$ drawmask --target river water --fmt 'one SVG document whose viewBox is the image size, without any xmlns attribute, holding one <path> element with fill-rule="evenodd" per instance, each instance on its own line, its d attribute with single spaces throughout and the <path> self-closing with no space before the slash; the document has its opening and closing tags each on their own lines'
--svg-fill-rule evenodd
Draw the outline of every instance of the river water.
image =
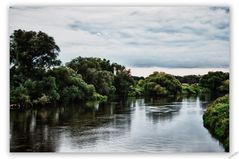
<svg viewBox="0 0 239 159">
<path fill-rule="evenodd" d="M 10 152 L 37 152 L 41 151 L 46 152 L 151 152 L 155 153 L 166 152 L 225 152 L 219 141 L 213 138 L 203 124 L 202 116 L 207 104 L 207 101 L 202 101 L 198 98 L 167 99 L 130 99 L 125 102 L 106 103 L 55 107 L 37 109 L 19 110 L 11 110 L 10 115 Z"/>
</svg>

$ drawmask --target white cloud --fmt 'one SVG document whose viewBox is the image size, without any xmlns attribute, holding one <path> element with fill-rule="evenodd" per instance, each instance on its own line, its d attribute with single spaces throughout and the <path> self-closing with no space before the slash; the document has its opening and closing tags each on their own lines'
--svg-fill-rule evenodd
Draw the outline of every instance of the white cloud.
<svg viewBox="0 0 239 159">
<path fill-rule="evenodd" d="M 63 62 L 67 62 L 72 59 L 78 56 L 93 56 L 106 58 L 130 67 L 172 67 L 189 68 L 193 67 L 200 68 L 210 68 L 221 67 L 225 68 L 229 67 L 230 38 L 229 31 L 229 25 L 230 21 L 228 8 L 194 7 L 52 7 L 46 7 L 14 7 L 10 9 L 10 34 L 16 29 L 32 30 L 36 31 L 40 30 L 54 37 L 57 43 L 61 49 L 60 58 Z"/>
</svg>

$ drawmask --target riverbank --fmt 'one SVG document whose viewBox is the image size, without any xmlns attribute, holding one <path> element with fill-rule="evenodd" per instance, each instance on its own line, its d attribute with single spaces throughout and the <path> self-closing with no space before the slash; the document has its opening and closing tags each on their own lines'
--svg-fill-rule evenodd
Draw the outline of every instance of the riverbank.
<svg viewBox="0 0 239 159">
<path fill-rule="evenodd" d="M 218 98 L 210 104 L 208 106 L 206 111 L 203 116 L 204 125 L 210 132 L 210 133 L 222 143 L 226 151 L 229 152 L 229 95 L 226 95 Z"/>
</svg>

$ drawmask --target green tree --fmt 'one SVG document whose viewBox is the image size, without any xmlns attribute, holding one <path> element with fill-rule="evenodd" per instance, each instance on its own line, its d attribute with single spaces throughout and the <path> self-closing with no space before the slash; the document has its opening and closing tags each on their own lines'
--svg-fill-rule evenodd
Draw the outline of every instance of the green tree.
<svg viewBox="0 0 239 159">
<path fill-rule="evenodd" d="M 22 107 L 24 106 L 28 106 L 31 105 L 30 97 L 28 93 L 28 90 L 22 85 L 19 86 L 14 89 L 11 89 L 10 92 L 11 96 L 10 94 L 10 102 Z"/>
<path fill-rule="evenodd" d="M 208 72 L 208 74 L 204 75 L 200 78 L 199 85 L 204 88 L 208 90 L 209 93 L 213 95 L 218 96 L 222 94 L 228 93 L 230 92 L 226 92 L 224 91 L 226 90 L 221 91 L 220 88 L 221 85 L 223 85 L 223 82 L 227 80 L 229 80 L 229 73 L 225 73 L 220 71 L 215 71 L 217 72 Z M 228 91 L 229 91 L 229 87 L 228 89 Z M 229 84 L 227 85 L 229 86 Z"/>
<path fill-rule="evenodd" d="M 95 78 L 95 84 L 94 82 L 97 92 L 98 92 L 103 95 L 111 96 L 114 95 L 115 91 L 115 88 L 113 84 L 114 78 L 114 76 L 112 72 L 106 71 L 97 71 Z"/>
<path fill-rule="evenodd" d="M 167 74 L 163 72 L 154 72 L 154 73 L 150 75 L 145 79 L 144 84 L 144 91 L 146 95 L 153 96 L 175 96 L 181 93 L 182 87 L 180 82 L 173 76 L 169 74 Z"/>
<path fill-rule="evenodd" d="M 218 88 L 220 92 L 222 92 L 224 94 L 230 93 L 229 92 L 230 83 L 229 80 L 226 80 L 222 82 L 221 86 L 218 87 L 220 88 Z"/>
<path fill-rule="evenodd" d="M 177 80 L 178 79 L 181 83 L 185 83 L 192 84 L 199 83 L 199 81 L 201 77 L 200 75 L 186 75 L 184 76 L 175 76 Z"/>
<path fill-rule="evenodd" d="M 96 100 L 99 98 L 104 98 L 104 97 L 97 93 L 93 84 L 88 84 L 83 80 L 81 75 L 77 74 L 73 69 L 66 67 L 61 66 L 63 67 L 54 68 L 50 70 L 47 72 L 48 76 L 51 76 L 55 78 L 56 80 L 56 85 L 58 89 L 58 91 L 61 97 L 60 101 L 73 102 L 89 100 Z"/>
<path fill-rule="evenodd" d="M 47 34 L 40 31 L 39 32 L 20 30 L 15 30 L 11 36 L 10 37 L 10 55 L 11 77 L 15 74 L 19 73 L 23 74 L 24 78 L 39 78 L 45 70 L 51 68 L 49 67 L 60 65 L 61 61 L 56 59 L 60 50 L 58 46 L 56 44 L 53 38 L 53 37 L 48 36 Z"/>
<path fill-rule="evenodd" d="M 116 89 L 116 95 L 119 97 L 126 99 L 128 96 L 130 90 L 130 86 L 134 84 L 134 81 L 130 73 L 130 70 L 122 69 L 121 70 L 117 70 L 117 72 L 115 76 L 114 83 L 114 85 Z"/>
<path fill-rule="evenodd" d="M 52 66 L 60 65 L 60 61 L 56 59 L 60 50 L 58 46 L 56 44 L 53 38 L 49 36 L 45 33 L 40 31 L 39 32 L 29 31 L 19 30 L 15 30 L 13 34 L 10 37 L 10 63 L 12 67 L 15 67 L 27 69 L 29 71 L 35 68 L 48 69 Z"/>
<path fill-rule="evenodd" d="M 201 92 L 201 87 L 196 83 L 192 84 L 184 83 L 182 85 L 182 94 L 188 96 L 192 96 L 199 95 Z"/>
<path fill-rule="evenodd" d="M 50 104 L 58 102 L 75 102 L 91 100 L 105 100 L 107 96 L 102 96 L 101 94 L 106 95 L 113 94 L 115 89 L 112 84 L 114 79 L 112 66 L 110 64 L 108 60 L 97 58 L 80 58 L 74 59 L 70 65 L 72 68 L 61 66 L 63 67 L 53 67 L 61 64 L 57 57 L 60 50 L 53 38 L 42 32 L 41 31 L 37 32 L 32 31 L 16 30 L 10 37 L 10 94 L 10 100 L 11 104 L 15 104 L 23 106 L 30 105 L 41 105 Z M 87 84 L 84 80 L 84 78 L 92 83 Z M 96 92 L 95 86 L 97 86 L 97 90 Z M 101 93 L 97 93 L 97 91 Z"/>
<path fill-rule="evenodd" d="M 66 64 L 66 65 L 76 71 L 76 73 L 81 75 L 84 81 L 85 81 L 89 84 L 93 84 L 97 92 L 103 95 L 110 96 L 114 95 L 115 91 L 115 88 L 113 84 L 114 81 L 113 66 L 111 65 L 109 60 L 97 58 L 90 57 L 88 58 L 78 57 Z"/>
</svg>

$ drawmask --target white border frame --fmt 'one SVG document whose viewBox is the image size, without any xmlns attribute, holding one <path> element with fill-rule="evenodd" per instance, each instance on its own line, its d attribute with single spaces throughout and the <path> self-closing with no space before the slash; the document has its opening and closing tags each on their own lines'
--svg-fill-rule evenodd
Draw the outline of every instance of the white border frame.
<svg viewBox="0 0 239 159">
<path fill-rule="evenodd" d="M 10 0 L 2 0 L 0 3 L 0 18 L 2 23 L 0 26 L 0 50 L 1 54 L 0 63 L 1 64 L 0 71 L 1 75 L 0 82 L 1 94 L 0 118 L 2 130 L 0 132 L 0 151 L 1 157 L 5 159 L 14 158 L 30 159 L 35 158 L 53 159 L 58 158 L 70 158 L 68 159 L 77 158 L 100 158 L 104 159 L 119 158 L 123 157 L 136 159 L 149 158 L 149 157 L 155 159 L 162 158 L 173 159 L 178 158 L 182 159 L 201 158 L 209 159 L 234 158 L 239 158 L 239 137 L 235 134 L 239 134 L 238 124 L 239 118 L 239 102 L 237 97 L 239 85 L 239 72 L 235 70 L 239 68 L 239 43 L 239 24 L 238 20 L 239 12 L 239 1 L 235 0 L 202 0 L 198 1 L 194 0 Z M 13 5 L 77 5 L 89 5 L 98 6 L 105 5 L 114 6 L 118 5 L 123 6 L 137 5 L 144 6 L 151 6 L 155 5 L 160 6 L 192 6 L 196 5 L 201 6 L 210 5 L 225 5 L 230 7 L 231 29 L 231 35 L 230 37 L 231 45 L 230 83 L 230 153 L 190 153 L 156 154 L 119 154 L 89 154 L 71 153 L 73 154 L 65 153 L 9 153 L 9 107 L 8 109 L 9 102 L 9 43 L 8 22 L 9 6 Z"/>
</svg>

